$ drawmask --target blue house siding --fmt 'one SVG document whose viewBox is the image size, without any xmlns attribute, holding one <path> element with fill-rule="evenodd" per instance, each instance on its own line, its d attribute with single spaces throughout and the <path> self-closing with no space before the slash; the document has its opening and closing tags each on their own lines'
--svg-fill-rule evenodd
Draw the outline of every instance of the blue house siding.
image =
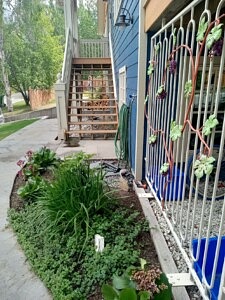
<svg viewBox="0 0 225 300">
<path fill-rule="evenodd" d="M 126 81 L 127 85 L 126 94 L 127 96 L 126 103 L 129 107 L 130 104 L 130 129 L 128 141 L 129 145 L 129 149 L 130 165 L 133 171 L 135 167 L 135 158 L 136 136 L 136 121 L 137 103 L 136 98 L 137 92 L 137 88 L 138 56 L 138 49 L 139 27 L 139 1 L 136 0 L 132 1 L 125 0 L 127 1 L 123 1 L 122 6 L 128 10 L 133 17 L 133 24 L 129 26 L 122 30 L 114 25 L 113 7 L 112 3 L 110 8 L 111 16 L 111 32 L 115 75 L 116 79 L 117 93 L 118 95 L 119 77 L 119 69 L 124 66 L 126 66 L 127 77 Z M 134 96 L 134 100 L 132 102 L 132 98 L 129 96 Z"/>
</svg>

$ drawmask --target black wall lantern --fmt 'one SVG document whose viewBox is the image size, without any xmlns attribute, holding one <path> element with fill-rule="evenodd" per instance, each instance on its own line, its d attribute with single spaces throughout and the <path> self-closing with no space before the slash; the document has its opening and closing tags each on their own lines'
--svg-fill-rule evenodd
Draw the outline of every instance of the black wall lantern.
<svg viewBox="0 0 225 300">
<path fill-rule="evenodd" d="M 124 28 L 130 25 L 131 24 L 133 24 L 133 16 L 131 16 L 128 10 L 124 8 L 121 8 L 120 11 L 120 15 L 118 16 L 118 20 L 115 24 L 115 26 L 118 26 Z"/>
</svg>

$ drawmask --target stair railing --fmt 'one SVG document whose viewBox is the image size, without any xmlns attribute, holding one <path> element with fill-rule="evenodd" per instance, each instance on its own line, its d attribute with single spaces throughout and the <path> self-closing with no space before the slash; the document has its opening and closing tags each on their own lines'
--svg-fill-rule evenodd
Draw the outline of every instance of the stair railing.
<svg viewBox="0 0 225 300">
<path fill-rule="evenodd" d="M 65 137 L 65 133 L 68 129 L 67 115 L 68 101 L 69 97 L 70 79 L 72 62 L 73 54 L 73 44 L 71 30 L 68 28 L 66 36 L 66 41 L 64 53 L 64 59 L 63 63 L 62 74 L 58 74 L 57 79 L 55 86 L 56 108 L 57 108 L 58 130 L 58 138 L 60 139 L 64 139 Z"/>
<path fill-rule="evenodd" d="M 79 51 L 80 57 L 87 58 L 106 58 L 110 57 L 109 47 L 109 43 L 108 38 L 103 38 L 101 39 L 81 39 L 79 42 Z"/>
</svg>

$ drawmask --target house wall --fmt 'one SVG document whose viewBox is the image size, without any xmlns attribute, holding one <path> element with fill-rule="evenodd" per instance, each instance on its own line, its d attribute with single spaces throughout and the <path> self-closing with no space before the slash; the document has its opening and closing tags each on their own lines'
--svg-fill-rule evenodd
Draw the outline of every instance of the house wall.
<svg viewBox="0 0 225 300">
<path fill-rule="evenodd" d="M 122 4 L 122 7 L 126 8 L 130 13 L 133 17 L 133 24 L 129 26 L 124 29 L 122 29 L 114 25 L 113 4 L 111 3 L 109 10 L 110 14 L 111 26 L 110 31 L 111 31 L 113 55 L 114 63 L 114 68 L 116 81 L 117 95 L 119 95 L 118 89 L 119 85 L 119 69 L 124 66 L 126 66 L 127 77 L 126 100 L 126 104 L 130 107 L 131 115 L 129 139 L 130 153 L 130 166 L 134 172 L 135 166 L 135 157 L 136 135 L 136 123 L 137 101 L 136 97 L 137 93 L 137 83 L 138 61 L 138 52 L 139 10 L 139 1 L 135 0 L 135 1 L 124 0 Z M 133 100 L 129 96 L 133 96 Z"/>
</svg>

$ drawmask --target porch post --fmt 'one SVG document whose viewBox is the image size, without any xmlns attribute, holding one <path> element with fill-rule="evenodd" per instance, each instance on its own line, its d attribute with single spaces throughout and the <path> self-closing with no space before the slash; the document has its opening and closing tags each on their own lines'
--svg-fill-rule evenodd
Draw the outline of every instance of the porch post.
<svg viewBox="0 0 225 300">
<path fill-rule="evenodd" d="M 136 125 L 137 123 L 136 130 L 136 146 L 135 153 L 136 151 L 135 160 L 135 176 L 138 180 L 142 179 L 143 155 L 143 151 L 144 129 L 144 103 L 146 87 L 146 71 L 147 49 L 147 35 L 144 30 L 145 20 L 145 13 L 144 4 L 147 0 L 141 0 L 139 5 L 139 42 L 138 65 L 138 71 L 137 94 L 137 118 Z"/>
<path fill-rule="evenodd" d="M 56 103 L 57 116 L 58 124 L 58 139 L 62 139 L 61 140 L 65 138 L 65 131 L 67 131 L 67 121 L 66 102 L 66 98 L 65 94 L 66 90 L 66 84 L 62 82 L 61 78 L 61 74 L 59 74 L 58 77 L 58 79 L 55 85 L 54 84 Z"/>
</svg>

